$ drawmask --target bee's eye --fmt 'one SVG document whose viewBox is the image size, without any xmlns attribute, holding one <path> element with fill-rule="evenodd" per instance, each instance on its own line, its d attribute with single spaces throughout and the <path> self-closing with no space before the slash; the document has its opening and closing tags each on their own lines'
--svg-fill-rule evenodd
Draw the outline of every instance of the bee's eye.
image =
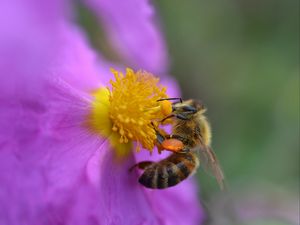
<svg viewBox="0 0 300 225">
<path fill-rule="evenodd" d="M 197 109 L 195 107 L 191 106 L 187 105 L 189 106 L 183 106 L 183 111 L 187 112 L 196 113 L 197 111 Z"/>
</svg>

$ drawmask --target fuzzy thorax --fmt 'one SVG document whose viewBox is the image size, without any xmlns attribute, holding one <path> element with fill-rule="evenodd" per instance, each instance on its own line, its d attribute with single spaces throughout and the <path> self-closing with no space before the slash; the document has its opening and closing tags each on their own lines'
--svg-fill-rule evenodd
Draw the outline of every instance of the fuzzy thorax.
<svg viewBox="0 0 300 225">
<path fill-rule="evenodd" d="M 91 120 L 91 125 L 92 129 L 101 135 L 109 139 L 113 147 L 117 150 L 117 154 L 121 156 L 127 154 L 131 147 L 131 142 L 136 141 L 138 148 L 142 147 L 150 151 L 154 148 L 156 140 L 156 130 L 160 121 L 170 114 L 172 110 L 170 101 L 156 101 L 163 98 L 167 98 L 166 92 L 166 88 L 159 85 L 159 79 L 155 77 L 151 74 L 144 71 L 139 71 L 135 72 L 131 69 L 127 69 L 125 74 L 112 70 L 115 79 L 110 81 L 110 87 L 103 87 L 98 89 L 94 94 L 94 100 L 92 105 Z"/>
</svg>

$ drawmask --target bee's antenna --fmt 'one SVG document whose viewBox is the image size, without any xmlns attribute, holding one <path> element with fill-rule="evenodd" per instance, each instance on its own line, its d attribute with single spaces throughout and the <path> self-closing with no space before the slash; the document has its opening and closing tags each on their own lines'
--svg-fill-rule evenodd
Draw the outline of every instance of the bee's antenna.
<svg viewBox="0 0 300 225">
<path fill-rule="evenodd" d="M 171 100 L 179 100 L 181 104 L 182 102 L 182 98 L 163 98 L 161 99 L 156 100 L 158 101 Z"/>
</svg>

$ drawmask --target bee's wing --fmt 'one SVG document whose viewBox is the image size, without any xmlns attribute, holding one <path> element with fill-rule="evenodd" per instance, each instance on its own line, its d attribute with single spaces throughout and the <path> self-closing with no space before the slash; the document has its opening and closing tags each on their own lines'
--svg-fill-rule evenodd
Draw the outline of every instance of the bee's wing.
<svg viewBox="0 0 300 225">
<path fill-rule="evenodd" d="M 202 146 L 199 148 L 200 160 L 200 165 L 203 165 L 204 170 L 213 175 L 216 179 L 222 191 L 224 188 L 224 176 L 223 172 L 221 168 L 218 160 L 215 153 L 214 152 L 209 146 Z"/>
</svg>

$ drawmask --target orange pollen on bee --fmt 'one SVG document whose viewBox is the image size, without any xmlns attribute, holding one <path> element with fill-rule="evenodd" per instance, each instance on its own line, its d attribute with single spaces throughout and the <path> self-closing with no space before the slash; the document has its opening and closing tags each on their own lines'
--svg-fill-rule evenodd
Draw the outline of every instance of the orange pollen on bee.
<svg viewBox="0 0 300 225">
<path fill-rule="evenodd" d="M 162 142 L 161 145 L 163 149 L 170 151 L 177 152 L 183 149 L 184 147 L 184 146 L 183 142 L 177 139 L 171 138 L 172 139 L 167 139 Z"/>
</svg>

